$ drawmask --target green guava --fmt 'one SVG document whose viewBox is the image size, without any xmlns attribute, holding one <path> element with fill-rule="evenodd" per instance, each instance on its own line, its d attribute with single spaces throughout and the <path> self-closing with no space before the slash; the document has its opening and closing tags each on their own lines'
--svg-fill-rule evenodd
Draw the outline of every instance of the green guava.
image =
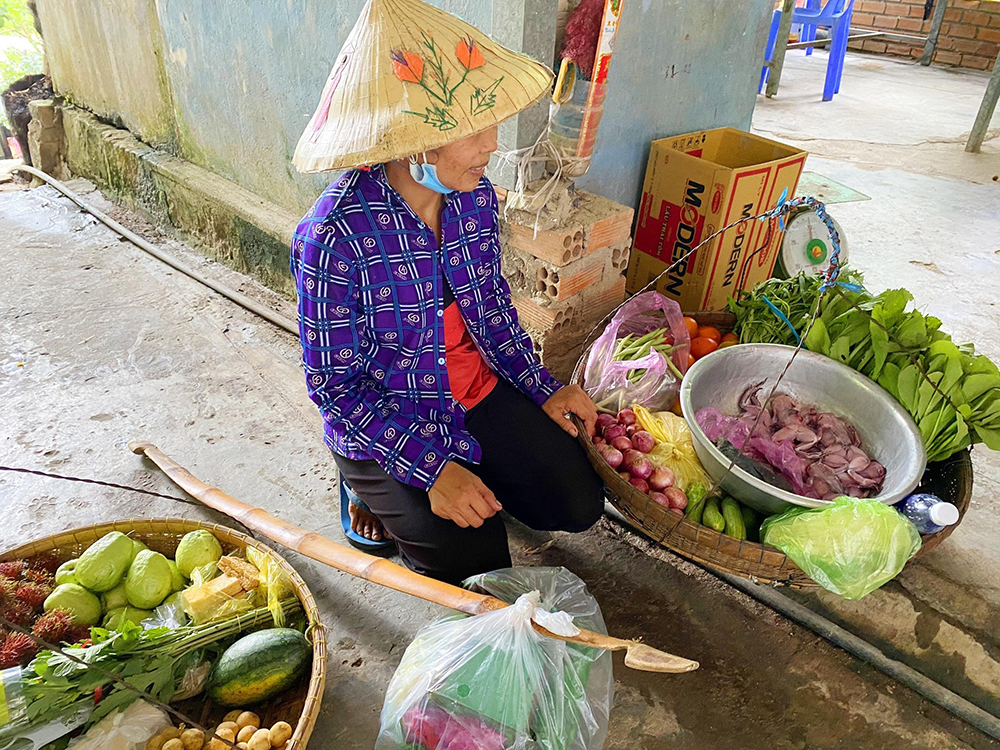
<svg viewBox="0 0 1000 750">
<path fill-rule="evenodd" d="M 187 584 L 186 579 L 180 571 L 175 561 L 168 559 L 167 561 L 171 571 L 172 581 L 171 591 L 178 592 L 185 588 Z"/>
<path fill-rule="evenodd" d="M 152 611 L 127 606 L 113 609 L 108 612 L 103 621 L 102 626 L 107 629 L 112 630 L 117 630 L 125 622 L 130 622 L 140 625 L 143 620 L 153 615 Z"/>
<path fill-rule="evenodd" d="M 77 577 L 75 571 L 78 560 L 74 559 L 66 562 L 59 566 L 55 575 L 55 580 L 57 585 L 67 583 L 78 583 Z"/>
<path fill-rule="evenodd" d="M 148 548 L 144 543 L 136 539 L 131 539 L 133 547 L 131 555 L 130 564 L 135 558 L 139 552 Z"/>
<path fill-rule="evenodd" d="M 222 557 L 223 553 L 220 543 L 209 531 L 202 529 L 187 533 L 181 540 L 175 554 L 176 563 L 182 575 L 186 578 L 190 578 L 193 571 L 204 565 L 216 562 Z"/>
<path fill-rule="evenodd" d="M 123 581 L 109 591 L 102 593 L 100 597 L 103 610 L 105 613 L 128 606 L 128 601 L 125 581 Z"/>
<path fill-rule="evenodd" d="M 59 585 L 54 590 L 44 601 L 44 610 L 61 609 L 67 610 L 72 616 L 75 624 L 86 625 L 95 625 L 100 621 L 101 613 L 101 604 L 99 598 L 79 584 L 68 583 Z"/>
<path fill-rule="evenodd" d="M 132 539 L 119 532 L 110 532 L 88 548 L 78 560 L 74 570 L 79 584 L 93 592 L 100 593 L 114 588 L 122 579 L 132 559 Z"/>
<path fill-rule="evenodd" d="M 140 609 L 151 609 L 159 605 L 172 591 L 172 574 L 166 557 L 160 553 L 146 549 L 139 552 L 129 569 L 125 584 L 126 594 L 129 604 Z"/>
</svg>

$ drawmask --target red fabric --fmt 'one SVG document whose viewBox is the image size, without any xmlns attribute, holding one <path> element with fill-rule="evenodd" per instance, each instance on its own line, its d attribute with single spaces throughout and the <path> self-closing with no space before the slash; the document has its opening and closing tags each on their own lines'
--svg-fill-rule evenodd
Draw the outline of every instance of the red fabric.
<svg viewBox="0 0 1000 750">
<path fill-rule="evenodd" d="M 453 302 L 444 312 L 445 345 L 448 376 L 453 397 L 468 410 L 482 401 L 493 389 L 497 382 L 497 376 L 487 365 L 468 331 L 457 303 Z"/>
</svg>

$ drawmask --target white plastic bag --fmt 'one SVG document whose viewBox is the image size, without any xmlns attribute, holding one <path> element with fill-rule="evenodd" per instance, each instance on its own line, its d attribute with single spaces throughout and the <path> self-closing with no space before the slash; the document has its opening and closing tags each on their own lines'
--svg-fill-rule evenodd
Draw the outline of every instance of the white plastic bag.
<svg viewBox="0 0 1000 750">
<path fill-rule="evenodd" d="M 577 626 L 606 632 L 598 606 L 581 580 L 561 567 L 499 570 L 465 582 L 515 604 L 507 608 L 470 618 L 454 615 L 423 628 L 408 648 L 388 688 L 375 750 L 598 750 L 603 746 L 613 692 L 610 654 L 541 636 L 531 625 L 534 614 L 560 610 L 573 617 Z"/>
<path fill-rule="evenodd" d="M 137 700 L 123 710 L 112 713 L 90 728 L 85 735 L 72 741 L 69 746 L 69 750 L 142 750 L 148 740 L 170 724 L 165 712 L 141 700 Z"/>
</svg>

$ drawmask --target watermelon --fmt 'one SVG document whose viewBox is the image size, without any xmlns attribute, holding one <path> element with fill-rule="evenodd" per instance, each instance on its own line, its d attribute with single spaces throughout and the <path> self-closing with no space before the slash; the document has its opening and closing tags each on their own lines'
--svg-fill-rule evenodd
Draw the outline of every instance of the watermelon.
<svg viewBox="0 0 1000 750">
<path fill-rule="evenodd" d="M 238 640 L 221 654 L 212 667 L 208 682 L 208 695 L 217 704 L 227 707 L 239 707 L 250 706 L 267 700 L 289 689 L 308 671 L 312 661 L 312 647 L 302 633 L 289 628 L 273 628 L 252 633 Z"/>
</svg>

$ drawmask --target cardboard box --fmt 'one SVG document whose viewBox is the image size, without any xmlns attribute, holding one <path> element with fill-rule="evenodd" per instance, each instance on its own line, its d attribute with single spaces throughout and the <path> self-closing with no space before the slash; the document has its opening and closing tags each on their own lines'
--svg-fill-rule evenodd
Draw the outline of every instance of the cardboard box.
<svg viewBox="0 0 1000 750">
<path fill-rule="evenodd" d="M 768 222 L 748 221 L 729 230 L 685 260 L 678 262 L 705 238 L 742 217 L 752 217 L 776 205 L 783 191 L 793 198 L 807 153 L 792 147 L 728 127 L 654 141 L 651 148 L 628 273 L 628 292 L 637 292 L 673 265 L 655 287 L 687 311 L 724 309 L 729 296 L 771 277 L 782 235 L 777 223 L 768 237 Z"/>
</svg>

